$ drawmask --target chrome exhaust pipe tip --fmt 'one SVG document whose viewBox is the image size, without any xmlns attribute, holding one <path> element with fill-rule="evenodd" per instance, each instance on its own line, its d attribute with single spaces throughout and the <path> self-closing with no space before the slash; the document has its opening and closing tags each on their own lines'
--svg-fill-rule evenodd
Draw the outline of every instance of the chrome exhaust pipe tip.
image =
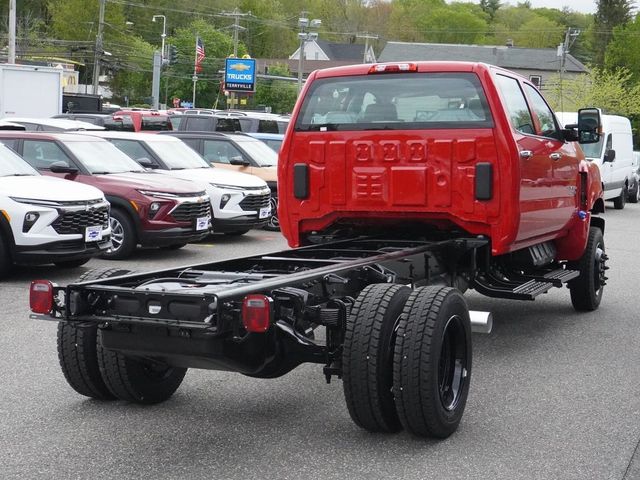
<svg viewBox="0 0 640 480">
<path fill-rule="evenodd" d="M 472 333 L 479 333 L 490 334 L 492 330 L 493 323 L 492 312 L 476 311 L 469 311 L 471 327 Z"/>
</svg>

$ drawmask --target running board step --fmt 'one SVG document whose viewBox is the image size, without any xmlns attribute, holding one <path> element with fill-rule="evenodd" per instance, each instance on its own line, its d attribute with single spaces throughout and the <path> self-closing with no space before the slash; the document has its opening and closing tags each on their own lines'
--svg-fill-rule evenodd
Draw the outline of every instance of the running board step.
<svg viewBox="0 0 640 480">
<path fill-rule="evenodd" d="M 553 283 L 545 281 L 541 281 L 533 279 L 531 280 L 520 282 L 504 279 L 479 277 L 475 279 L 473 287 L 478 292 L 486 296 L 496 298 L 502 298 L 518 300 L 532 300 L 554 287 Z"/>
<path fill-rule="evenodd" d="M 518 281 L 519 280 L 523 281 L 536 280 L 542 282 L 547 282 L 552 283 L 554 287 L 562 287 L 566 283 L 578 277 L 581 273 L 577 270 L 572 270 L 559 268 L 555 270 L 550 271 L 545 274 L 540 276 L 532 275 L 520 275 L 514 280 Z"/>
</svg>

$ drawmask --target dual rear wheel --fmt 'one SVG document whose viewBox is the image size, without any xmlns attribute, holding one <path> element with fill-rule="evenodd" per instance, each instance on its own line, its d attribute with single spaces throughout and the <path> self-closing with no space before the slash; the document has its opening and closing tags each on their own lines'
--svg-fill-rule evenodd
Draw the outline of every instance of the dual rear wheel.
<svg viewBox="0 0 640 480">
<path fill-rule="evenodd" d="M 94 325 L 76 325 L 60 322 L 58 326 L 57 342 L 59 362 L 67 383 L 77 392 L 85 396 L 100 400 L 113 400 L 117 399 L 142 404 L 152 404 L 164 401 L 171 397 L 180 385 L 186 373 L 186 369 L 169 366 L 158 360 L 132 357 L 104 348 L 102 332 Z M 124 269 L 110 268 L 90 270 L 79 278 L 78 282 L 102 279 L 126 274 L 131 272 Z"/>
<path fill-rule="evenodd" d="M 354 422 L 364 429 L 375 432 L 396 432 L 403 428 L 417 436 L 446 438 L 456 430 L 462 417 L 468 396 L 472 359 L 470 322 L 467 304 L 460 292 L 454 288 L 430 286 L 411 291 L 408 287 L 389 284 L 373 284 L 364 289 L 359 296 L 348 319 L 343 352 L 343 381 L 345 398 L 349 412 Z"/>
</svg>

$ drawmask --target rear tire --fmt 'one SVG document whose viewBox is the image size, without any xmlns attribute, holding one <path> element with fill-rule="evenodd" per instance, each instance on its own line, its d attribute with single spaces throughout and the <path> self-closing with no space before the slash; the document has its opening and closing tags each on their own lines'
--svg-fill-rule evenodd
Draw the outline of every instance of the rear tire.
<svg viewBox="0 0 640 480">
<path fill-rule="evenodd" d="M 633 192 L 629 194 L 628 199 L 629 203 L 638 203 L 640 200 L 640 185 L 636 184 Z"/>
<path fill-rule="evenodd" d="M 597 309 L 601 301 L 606 280 L 605 274 L 607 257 L 605 251 L 605 245 L 602 230 L 592 226 L 589 230 L 589 235 L 586 249 L 579 261 L 569 266 L 572 269 L 576 269 L 580 271 L 580 276 L 569 282 L 569 286 L 572 304 L 576 311 L 593 311 Z"/>
<path fill-rule="evenodd" d="M 137 245 L 136 232 L 132 221 L 127 213 L 114 207 L 111 212 L 110 220 L 109 220 L 112 232 L 111 234 L 112 248 L 102 255 L 103 258 L 113 260 L 119 260 L 127 258 L 132 255 Z"/>
<path fill-rule="evenodd" d="M 457 428 L 464 412 L 469 389 L 472 359 L 470 322 L 468 309 L 465 299 L 458 290 L 448 287 L 427 286 L 413 291 L 406 302 L 398 327 L 394 355 L 393 389 L 398 417 L 406 430 L 417 436 L 445 438 L 451 435 Z"/>
<path fill-rule="evenodd" d="M 353 421 L 360 427 L 372 432 L 396 432 L 402 429 L 396 410 L 392 391 L 393 383 L 393 351 L 398 321 L 411 289 L 402 285 L 386 284 L 373 284 L 365 288 L 359 295 L 347 320 L 342 360 L 344 394 L 349 413 Z"/>
<path fill-rule="evenodd" d="M 620 196 L 614 199 L 614 208 L 620 210 L 624 209 L 628 195 L 628 189 L 627 185 L 623 186 Z"/>
<path fill-rule="evenodd" d="M 103 334 L 101 330 L 98 334 L 98 361 L 101 373 L 108 388 L 118 399 L 140 404 L 154 404 L 162 402 L 170 398 L 180 385 L 188 369 L 171 367 L 160 362 L 126 356 L 121 353 L 104 348 L 102 338 Z"/>
<path fill-rule="evenodd" d="M 79 327 L 68 323 L 58 323 L 57 340 L 58 357 L 61 368 L 67 382 L 75 391 L 82 395 L 99 400 L 112 400 L 116 398 L 107 387 L 100 372 L 97 355 L 97 325 Z M 101 279 L 130 273 L 129 270 L 107 268 L 88 270 L 78 278 L 77 283 L 87 281 Z"/>
</svg>

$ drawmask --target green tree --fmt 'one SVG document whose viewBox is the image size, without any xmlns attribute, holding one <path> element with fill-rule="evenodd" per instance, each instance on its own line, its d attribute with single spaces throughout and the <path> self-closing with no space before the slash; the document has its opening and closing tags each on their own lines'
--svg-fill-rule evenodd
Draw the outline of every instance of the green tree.
<svg viewBox="0 0 640 480">
<path fill-rule="evenodd" d="M 501 6 L 500 0 L 480 0 L 480 6 L 483 11 L 488 15 L 491 22 L 494 20 L 496 13 Z"/>
<path fill-rule="evenodd" d="M 640 117 L 640 84 L 632 82 L 632 74 L 628 69 L 622 68 L 611 70 L 595 67 L 586 75 L 580 75 L 560 82 L 558 77 L 549 82 L 552 86 L 546 97 L 550 102 L 553 108 L 558 111 L 577 111 L 577 109 L 596 106 L 603 109 L 605 113 L 622 115 L 629 117 Z"/>
<path fill-rule="evenodd" d="M 423 34 L 424 41 L 438 43 L 454 43 L 471 44 L 483 42 L 488 29 L 487 16 L 478 5 L 467 3 L 455 3 L 450 5 L 446 5 L 432 10 L 415 19 L 415 25 Z"/>
<path fill-rule="evenodd" d="M 192 79 L 195 63 L 195 51 L 196 37 L 200 37 L 205 48 L 206 58 L 201 64 L 202 70 L 198 75 L 198 80 L 196 88 L 196 102 L 199 107 L 210 107 L 214 105 L 220 92 L 221 72 L 224 68 L 225 58 L 233 53 L 233 39 L 228 35 L 221 32 L 205 20 L 197 19 L 186 27 L 177 29 L 174 35 L 167 39 L 167 43 L 175 45 L 177 49 L 177 64 L 168 69 L 166 76 L 169 80 L 169 96 L 187 99 L 192 99 L 193 86 Z M 246 55 L 247 51 L 243 43 L 238 45 L 238 56 Z"/>
<path fill-rule="evenodd" d="M 597 0 L 597 10 L 595 16 L 595 24 L 594 37 L 595 55 L 594 60 L 597 65 L 603 65 L 604 63 L 606 49 L 612 37 L 614 28 L 625 24 L 631 20 L 632 16 L 633 4 L 633 0 Z"/>
<path fill-rule="evenodd" d="M 272 79 L 259 79 L 254 98 L 254 103 L 264 105 L 271 107 L 273 113 L 290 113 L 292 110 L 297 98 L 297 82 Z M 292 77 L 287 65 L 271 65 L 269 68 L 269 74 L 275 76 Z"/>
<path fill-rule="evenodd" d="M 614 28 L 612 38 L 605 53 L 604 65 L 608 69 L 627 68 L 636 82 L 640 81 L 640 18 L 636 16 L 636 19 L 624 26 L 619 26 Z"/>
</svg>

